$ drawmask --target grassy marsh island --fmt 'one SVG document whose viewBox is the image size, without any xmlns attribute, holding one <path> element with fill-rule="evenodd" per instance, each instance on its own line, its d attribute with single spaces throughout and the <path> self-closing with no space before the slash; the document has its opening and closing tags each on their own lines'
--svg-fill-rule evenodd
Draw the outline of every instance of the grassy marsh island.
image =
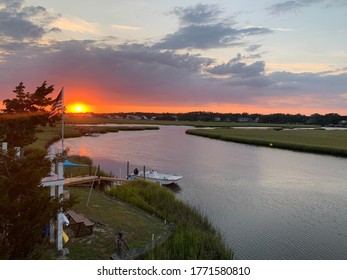
<svg viewBox="0 0 347 280">
<path fill-rule="evenodd" d="M 347 157 L 347 130 L 336 130 L 314 129 L 299 129 L 297 130 L 276 128 L 278 129 L 244 129 L 222 128 L 216 128 L 214 129 L 190 129 L 185 132 L 188 134 L 200 136 L 226 141 L 277 148 L 306 152 L 338 156 Z"/>
<path fill-rule="evenodd" d="M 64 130 L 64 138 L 74 138 L 83 136 L 90 132 L 102 134 L 109 133 L 115 133 L 121 131 L 131 131 L 152 130 L 156 130 L 160 128 L 156 126 L 110 126 L 85 125 L 83 126 L 73 125 L 69 125 L 65 125 Z M 28 148 L 46 149 L 52 144 L 57 141 L 61 140 L 61 132 L 62 130 L 61 125 L 58 125 L 54 127 L 40 127 L 36 129 L 36 134 L 37 140 Z"/>
</svg>

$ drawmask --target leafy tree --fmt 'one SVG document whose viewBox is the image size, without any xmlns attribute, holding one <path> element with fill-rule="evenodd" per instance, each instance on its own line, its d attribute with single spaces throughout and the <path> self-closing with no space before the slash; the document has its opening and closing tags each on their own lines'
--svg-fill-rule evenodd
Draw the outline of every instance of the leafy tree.
<svg viewBox="0 0 347 280">
<path fill-rule="evenodd" d="M 40 186 L 42 178 L 48 174 L 50 170 L 50 161 L 44 157 L 47 155 L 42 150 L 35 150 L 27 151 L 25 155 L 20 157 L 16 156 L 14 149 L 11 149 L 7 152 L 0 150 L 0 190 L 1 194 L 0 199 L 0 258 L 5 259 L 27 259 L 34 250 L 46 241 L 43 235 L 43 231 L 45 227 L 49 222 L 51 218 L 56 216 L 57 211 L 62 207 L 64 207 L 63 202 L 59 202 L 57 198 L 51 198 L 48 189 Z"/>
<path fill-rule="evenodd" d="M 5 106 L 4 113 L 16 114 L 27 113 L 46 112 L 45 109 L 48 105 L 50 105 L 52 101 L 50 97 L 47 97 L 48 94 L 52 93 L 54 89 L 53 85 L 47 87 L 46 81 L 44 81 L 41 86 L 37 87 L 34 93 L 25 92 L 25 87 L 22 81 L 18 84 L 13 91 L 16 95 L 16 98 L 12 99 L 6 99 L 2 102 Z"/>
<path fill-rule="evenodd" d="M 53 92 L 54 86 L 48 86 L 45 80 L 41 86 L 37 87 L 34 93 L 26 92 L 23 82 L 20 82 L 13 91 L 15 93 L 16 97 L 12 99 L 5 99 L 3 102 L 6 108 L 2 110 L 5 114 L 0 114 L 0 139 L 9 143 L 9 147 L 23 147 L 32 143 L 36 140 L 35 135 L 35 129 L 37 125 L 45 126 L 48 122 L 49 113 L 46 111 L 46 107 L 52 104 L 52 99 L 46 96 Z"/>
<path fill-rule="evenodd" d="M 30 94 L 25 92 L 25 87 L 22 81 L 20 84 L 12 91 L 16 94 L 16 98 L 12 99 L 4 99 L 3 103 L 6 107 L 7 108 L 3 110 L 4 112 L 5 113 L 18 113 L 16 114 L 28 112 L 27 111 L 27 109 L 29 105 Z"/>
</svg>

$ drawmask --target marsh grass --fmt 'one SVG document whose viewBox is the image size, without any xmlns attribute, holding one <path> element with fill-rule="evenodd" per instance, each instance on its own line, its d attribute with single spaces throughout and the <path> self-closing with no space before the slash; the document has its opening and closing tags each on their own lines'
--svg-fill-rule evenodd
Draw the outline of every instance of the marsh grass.
<svg viewBox="0 0 347 280">
<path fill-rule="evenodd" d="M 175 224 L 175 232 L 161 246 L 157 247 L 143 256 L 141 256 L 145 259 L 233 259 L 233 253 L 231 249 L 226 246 L 219 232 L 213 228 L 205 216 L 201 215 L 197 210 L 176 199 L 173 193 L 157 184 L 141 180 L 130 181 L 119 187 L 112 188 L 109 192 L 110 195 L 118 199 L 126 201 L 150 213 Z"/>
<path fill-rule="evenodd" d="M 152 126 L 99 126 L 93 125 L 81 126 L 71 125 L 65 125 L 64 130 L 64 138 L 73 138 L 80 137 L 84 135 L 89 132 L 94 132 L 102 134 L 109 133 L 115 133 L 121 131 L 133 131 L 152 130 L 156 130 L 160 127 Z M 32 144 L 27 147 L 27 149 L 46 149 L 55 142 L 60 141 L 61 137 L 62 130 L 61 125 L 58 125 L 54 127 L 47 126 L 45 127 L 38 127 L 36 130 L 36 136 L 37 140 Z"/>
<path fill-rule="evenodd" d="M 61 138 L 61 126 L 50 127 L 48 126 L 46 127 L 38 127 L 36 130 L 36 136 L 37 140 L 32 144 L 27 147 L 29 149 L 42 149 L 46 150 L 49 146 L 55 142 L 60 140 Z M 65 131 L 65 138 L 70 138 L 79 137 L 83 135 L 78 131 L 78 130 L 73 127 L 66 127 L 64 131 Z"/>
<path fill-rule="evenodd" d="M 337 156 L 347 157 L 347 130 L 338 130 L 304 129 L 300 130 L 272 129 L 249 129 L 245 130 L 239 129 L 228 129 L 218 128 L 209 130 L 201 129 L 191 129 L 186 131 L 187 134 L 201 136 L 209 138 L 240 143 L 292 150 L 304 152 L 323 154 L 327 154 Z"/>
</svg>

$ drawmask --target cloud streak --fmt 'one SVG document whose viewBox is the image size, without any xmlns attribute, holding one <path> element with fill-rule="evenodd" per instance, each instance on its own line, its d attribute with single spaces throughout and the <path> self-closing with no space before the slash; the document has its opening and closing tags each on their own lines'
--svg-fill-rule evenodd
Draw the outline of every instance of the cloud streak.
<svg viewBox="0 0 347 280">
<path fill-rule="evenodd" d="M 297 12 L 305 8 L 316 5 L 320 5 L 324 8 L 339 7 L 347 5 L 347 2 L 344 0 L 288 0 L 290 1 L 279 2 L 275 4 L 273 4 L 267 7 L 267 11 L 268 10 L 270 14 L 277 15 L 294 12 Z"/>
<path fill-rule="evenodd" d="M 59 17 L 52 23 L 56 26 L 55 27 L 61 30 L 64 30 L 86 34 L 95 34 L 99 33 L 96 24 L 91 23 L 79 18 L 69 18 Z"/>
<path fill-rule="evenodd" d="M 110 27 L 112 27 L 112 29 L 118 30 L 133 31 L 138 31 L 142 29 L 141 27 L 137 27 L 122 25 L 118 25 L 114 24 Z"/>
</svg>

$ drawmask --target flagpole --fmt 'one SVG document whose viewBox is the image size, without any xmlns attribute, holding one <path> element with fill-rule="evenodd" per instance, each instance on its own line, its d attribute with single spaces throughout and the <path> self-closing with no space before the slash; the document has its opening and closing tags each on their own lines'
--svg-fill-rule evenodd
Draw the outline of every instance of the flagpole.
<svg viewBox="0 0 347 280">
<path fill-rule="evenodd" d="M 63 210 L 61 207 L 57 214 L 57 248 L 60 252 L 63 248 Z M 61 91 L 62 93 L 62 130 L 61 134 L 62 142 L 62 153 L 64 153 L 64 101 L 64 86 Z M 64 159 L 63 162 L 60 162 L 58 168 L 58 178 L 63 179 L 64 179 Z M 58 188 L 58 195 L 59 199 L 63 200 L 63 192 L 64 184 L 61 184 Z M 60 166 L 60 171 L 59 169 Z"/>
<path fill-rule="evenodd" d="M 65 110 L 64 105 L 64 86 L 62 89 L 62 134 L 61 132 L 62 138 L 62 153 L 64 150 L 64 118 L 65 112 L 64 108 Z"/>
</svg>

